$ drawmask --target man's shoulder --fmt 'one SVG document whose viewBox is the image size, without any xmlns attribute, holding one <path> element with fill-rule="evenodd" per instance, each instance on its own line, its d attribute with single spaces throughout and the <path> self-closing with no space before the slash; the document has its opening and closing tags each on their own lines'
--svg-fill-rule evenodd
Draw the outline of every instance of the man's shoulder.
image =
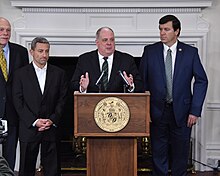
<svg viewBox="0 0 220 176">
<path fill-rule="evenodd" d="M 9 47 L 12 48 L 19 50 L 27 50 L 25 47 L 19 44 L 11 42 L 9 42 Z"/>
<path fill-rule="evenodd" d="M 134 57 L 130 54 L 129 53 L 116 50 L 115 49 L 115 53 L 114 54 L 119 57 L 132 58 Z"/>
<path fill-rule="evenodd" d="M 22 73 L 26 72 L 31 69 L 32 65 L 30 62 L 29 64 L 28 64 L 17 69 L 16 69 L 14 74 L 17 75 L 21 74 L 22 75 L 26 75 Z"/>
<path fill-rule="evenodd" d="M 178 41 L 178 48 L 186 49 L 191 50 L 196 50 L 198 49 L 194 46 L 183 42 Z"/>
<path fill-rule="evenodd" d="M 144 47 L 147 49 L 151 49 L 159 47 L 163 45 L 163 44 L 160 40 L 159 42 L 151 43 L 152 44 L 148 44 Z"/>
<path fill-rule="evenodd" d="M 65 73 L 64 69 L 61 68 L 57 66 L 50 64 L 48 64 L 48 69 L 50 69 L 56 72 L 64 74 L 62 73 Z"/>
<path fill-rule="evenodd" d="M 97 50 L 91 50 L 93 51 L 86 52 L 80 55 L 79 58 L 84 58 L 91 57 L 97 55 L 98 51 L 97 53 Z"/>
</svg>

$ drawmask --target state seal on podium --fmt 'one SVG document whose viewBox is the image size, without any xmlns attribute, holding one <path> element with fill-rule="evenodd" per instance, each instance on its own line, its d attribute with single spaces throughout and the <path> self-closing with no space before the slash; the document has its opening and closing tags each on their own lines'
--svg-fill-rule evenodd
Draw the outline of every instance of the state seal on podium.
<svg viewBox="0 0 220 176">
<path fill-rule="evenodd" d="M 98 102 L 94 110 L 94 119 L 98 127 L 103 130 L 107 132 L 117 132 L 121 130 L 128 124 L 130 117 L 130 111 L 128 106 L 122 99 L 115 97 L 107 97 Z"/>
</svg>

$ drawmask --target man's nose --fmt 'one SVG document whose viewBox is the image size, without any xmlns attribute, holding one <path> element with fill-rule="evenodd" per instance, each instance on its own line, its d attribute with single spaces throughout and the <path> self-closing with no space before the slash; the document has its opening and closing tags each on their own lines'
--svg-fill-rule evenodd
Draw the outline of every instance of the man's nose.
<svg viewBox="0 0 220 176">
<path fill-rule="evenodd" d="M 107 44 L 111 44 L 110 40 L 107 40 Z"/>
<path fill-rule="evenodd" d="M 4 35 L 8 35 L 9 32 L 7 30 L 3 30 L 3 33 Z"/>
<path fill-rule="evenodd" d="M 165 32 L 166 31 L 162 30 L 160 32 L 161 35 L 165 34 Z"/>
</svg>

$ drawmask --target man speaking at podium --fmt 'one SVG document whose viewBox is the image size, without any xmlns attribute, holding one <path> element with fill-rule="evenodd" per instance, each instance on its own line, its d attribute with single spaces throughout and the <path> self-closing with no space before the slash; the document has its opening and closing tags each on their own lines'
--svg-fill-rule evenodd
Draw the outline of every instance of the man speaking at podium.
<svg viewBox="0 0 220 176">
<path fill-rule="evenodd" d="M 78 90 L 81 92 L 142 92 L 142 82 L 136 65 L 132 56 L 126 53 L 124 53 L 115 50 L 115 40 L 114 33 L 112 29 L 108 27 L 103 27 L 98 29 L 96 33 L 96 43 L 97 49 L 93 51 L 85 53 L 79 56 L 79 59 L 73 76 L 71 82 L 72 89 L 75 91 Z"/>
</svg>

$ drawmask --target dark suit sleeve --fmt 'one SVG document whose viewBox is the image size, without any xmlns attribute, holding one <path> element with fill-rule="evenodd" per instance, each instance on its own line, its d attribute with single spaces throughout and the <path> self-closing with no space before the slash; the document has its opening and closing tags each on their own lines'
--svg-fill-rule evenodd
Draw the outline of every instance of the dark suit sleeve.
<svg viewBox="0 0 220 176">
<path fill-rule="evenodd" d="M 135 92 L 142 92 L 144 91 L 143 86 L 143 82 L 140 75 L 139 71 L 138 71 L 136 63 L 134 62 L 134 58 L 132 57 L 131 59 L 130 72 L 133 76 L 135 87 L 134 93 Z"/>
<path fill-rule="evenodd" d="M 36 113 L 32 111 L 28 104 L 26 104 L 23 90 L 23 85 L 24 87 L 21 77 L 22 79 L 22 73 L 19 68 L 19 70 L 15 71 L 15 72 L 12 85 L 12 92 L 13 102 L 16 110 L 19 116 L 19 118 L 22 118 L 24 123 L 25 123 L 27 127 L 31 127 L 33 123 L 36 119 L 37 118 L 37 114 L 34 114 Z M 27 117 L 29 118 L 26 118 Z"/>
<path fill-rule="evenodd" d="M 10 168 L 6 160 L 1 156 L 0 157 L 0 175 L 3 176 L 14 176 L 14 174 Z"/>
<path fill-rule="evenodd" d="M 196 48 L 195 51 L 194 56 L 193 61 L 194 59 L 193 66 L 193 73 L 194 77 L 193 90 L 193 95 L 191 105 L 190 114 L 192 114 L 198 117 L 202 116 L 201 115 L 202 108 L 203 104 L 205 98 L 208 85 L 208 81 L 207 76 L 202 65 L 198 54 L 198 50 Z"/>
<path fill-rule="evenodd" d="M 140 74 L 143 81 L 144 86 L 144 90 L 147 91 L 149 90 L 148 86 L 147 82 L 148 83 L 147 77 L 149 76 L 147 75 L 148 71 L 147 68 L 148 70 L 147 59 L 148 59 L 147 52 L 147 48 L 145 45 L 144 51 L 141 58 L 139 69 Z"/>
<path fill-rule="evenodd" d="M 84 73 L 82 73 L 83 65 L 81 56 L 80 55 L 77 63 L 76 68 L 74 72 L 73 76 L 71 80 L 70 85 L 71 90 L 75 91 L 79 91 L 80 84 L 79 83 L 80 78 L 82 74 L 86 74 Z"/>
<path fill-rule="evenodd" d="M 23 60 L 24 64 L 25 65 L 29 64 L 29 58 L 27 49 L 25 48 L 24 50 L 23 57 L 22 57 L 24 61 Z"/>
<path fill-rule="evenodd" d="M 66 75 L 64 71 L 62 71 L 60 75 L 60 83 L 58 89 L 60 90 L 58 91 L 59 93 L 57 101 L 56 99 L 55 112 L 49 116 L 50 120 L 52 120 L 55 125 L 58 126 L 60 119 L 63 114 L 64 107 L 66 103 L 67 98 L 68 84 Z"/>
</svg>

